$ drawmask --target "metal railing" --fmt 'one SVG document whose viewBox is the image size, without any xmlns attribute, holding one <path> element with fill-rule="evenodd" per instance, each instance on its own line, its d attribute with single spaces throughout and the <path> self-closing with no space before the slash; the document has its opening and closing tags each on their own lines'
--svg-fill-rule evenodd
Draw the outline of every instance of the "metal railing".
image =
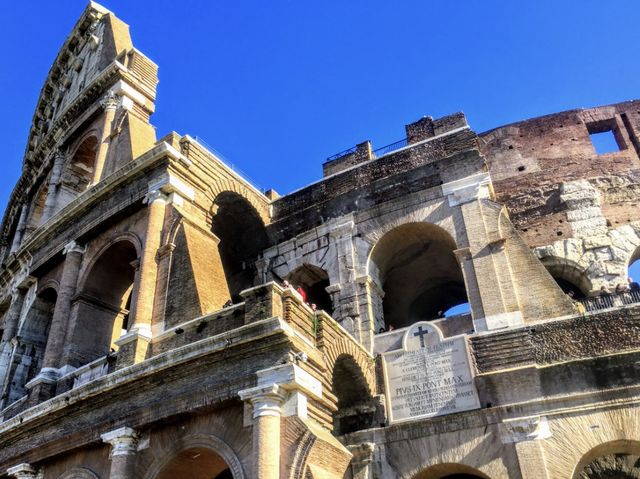
<svg viewBox="0 0 640 479">
<path fill-rule="evenodd" d="M 354 153 L 357 151 L 357 146 L 356 146 L 349 148 L 333 155 L 329 157 L 325 160 L 325 163 L 332 161 L 345 156 L 349 154 Z"/>
<path fill-rule="evenodd" d="M 640 303 L 640 289 L 621 293 L 606 294 L 592 297 L 578 299 L 578 301 L 583 304 L 587 312 L 589 312 L 611 308 Z"/>
<path fill-rule="evenodd" d="M 387 154 L 391 152 L 407 146 L 407 138 L 404 138 L 395 142 L 377 149 L 373 151 L 374 157 L 378 158 Z"/>
</svg>

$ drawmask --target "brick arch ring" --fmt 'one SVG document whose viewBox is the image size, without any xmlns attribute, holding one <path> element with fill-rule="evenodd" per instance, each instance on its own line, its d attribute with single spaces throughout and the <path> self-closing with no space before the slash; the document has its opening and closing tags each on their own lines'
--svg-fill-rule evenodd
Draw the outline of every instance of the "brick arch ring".
<svg viewBox="0 0 640 479">
<path fill-rule="evenodd" d="M 214 182 L 208 189 L 205 194 L 208 199 L 210 204 L 213 205 L 218 195 L 227 192 L 235 193 L 246 199 L 249 203 L 256 211 L 266 226 L 270 221 L 268 200 L 261 201 L 257 196 L 257 194 L 253 192 L 247 187 L 229 179 L 221 179 Z"/>
<path fill-rule="evenodd" d="M 58 476 L 58 479 L 100 479 L 99 476 L 89 469 L 76 467 Z"/>
<path fill-rule="evenodd" d="M 360 369 L 372 395 L 376 393 L 375 378 L 375 372 L 373 358 L 357 346 L 351 341 L 341 338 L 326 349 L 324 354 L 328 370 L 332 375 L 337 361 L 340 356 L 345 355 L 351 356 Z"/>
<path fill-rule="evenodd" d="M 87 279 L 93 268 L 93 267 L 103 254 L 113 245 L 121 241 L 128 241 L 134 246 L 138 258 L 141 258 L 142 246 L 142 242 L 136 234 L 129 232 L 123 232 L 111 238 L 92 256 L 83 269 L 81 276 L 77 284 L 80 285 L 78 289 L 79 290 L 83 287 Z"/>
<path fill-rule="evenodd" d="M 179 441 L 180 447 L 155 462 L 151 466 L 143 477 L 143 479 L 155 479 L 162 470 L 165 467 L 181 452 L 188 449 L 199 447 L 208 449 L 219 455 L 223 459 L 230 470 L 234 479 L 246 479 L 247 477 L 244 472 L 240 459 L 228 444 L 216 436 L 205 434 L 193 434 L 180 439 Z"/>
</svg>

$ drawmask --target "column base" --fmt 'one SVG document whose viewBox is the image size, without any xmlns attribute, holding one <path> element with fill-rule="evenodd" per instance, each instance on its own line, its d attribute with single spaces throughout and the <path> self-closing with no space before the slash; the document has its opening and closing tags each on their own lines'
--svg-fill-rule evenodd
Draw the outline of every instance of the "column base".
<svg viewBox="0 0 640 479">
<path fill-rule="evenodd" d="M 134 328 L 114 342 L 119 346 L 116 363 L 116 370 L 124 368 L 143 361 L 147 358 L 148 351 L 152 336 L 150 327 L 146 326 L 147 325 Z"/>
</svg>

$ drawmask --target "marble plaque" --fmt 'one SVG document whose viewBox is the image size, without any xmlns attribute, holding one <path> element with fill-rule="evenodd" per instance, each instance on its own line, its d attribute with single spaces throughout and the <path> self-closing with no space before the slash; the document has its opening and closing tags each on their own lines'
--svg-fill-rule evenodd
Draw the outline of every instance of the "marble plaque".
<svg viewBox="0 0 640 479">
<path fill-rule="evenodd" d="M 408 328 L 404 335 L 401 349 L 383 354 L 389 418 L 391 423 L 443 415 L 466 410 L 477 409 L 480 405 L 470 366 L 466 343 L 463 335 L 444 339 L 440 330 L 433 324 L 426 322 L 418 322 Z"/>
</svg>

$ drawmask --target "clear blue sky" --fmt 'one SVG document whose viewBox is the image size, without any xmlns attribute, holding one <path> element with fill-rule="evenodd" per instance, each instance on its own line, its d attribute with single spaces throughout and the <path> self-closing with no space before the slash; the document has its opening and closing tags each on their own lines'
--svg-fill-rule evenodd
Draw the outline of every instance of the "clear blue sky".
<svg viewBox="0 0 640 479">
<path fill-rule="evenodd" d="M 404 137 L 403 125 L 427 114 L 436 117 L 463 109 L 474 129 L 479 132 L 510 122 L 565 109 L 611 103 L 639 97 L 640 2 L 634 1 L 453 1 L 212 1 L 106 0 L 102 3 L 130 25 L 134 44 L 161 67 L 156 113 L 152 119 L 160 136 L 172 130 L 201 137 L 264 188 L 272 187 L 284 194 L 319 178 L 324 158 L 368 138 L 378 147 Z M 0 208 L 4 205 L 17 178 L 37 96 L 59 48 L 86 5 L 85 1 L 58 0 L 45 2 L 7 2 L 3 5 L 0 44 L 5 45 L 0 73 L 0 130 L 3 136 L 3 173 L 0 178 Z"/>
</svg>

